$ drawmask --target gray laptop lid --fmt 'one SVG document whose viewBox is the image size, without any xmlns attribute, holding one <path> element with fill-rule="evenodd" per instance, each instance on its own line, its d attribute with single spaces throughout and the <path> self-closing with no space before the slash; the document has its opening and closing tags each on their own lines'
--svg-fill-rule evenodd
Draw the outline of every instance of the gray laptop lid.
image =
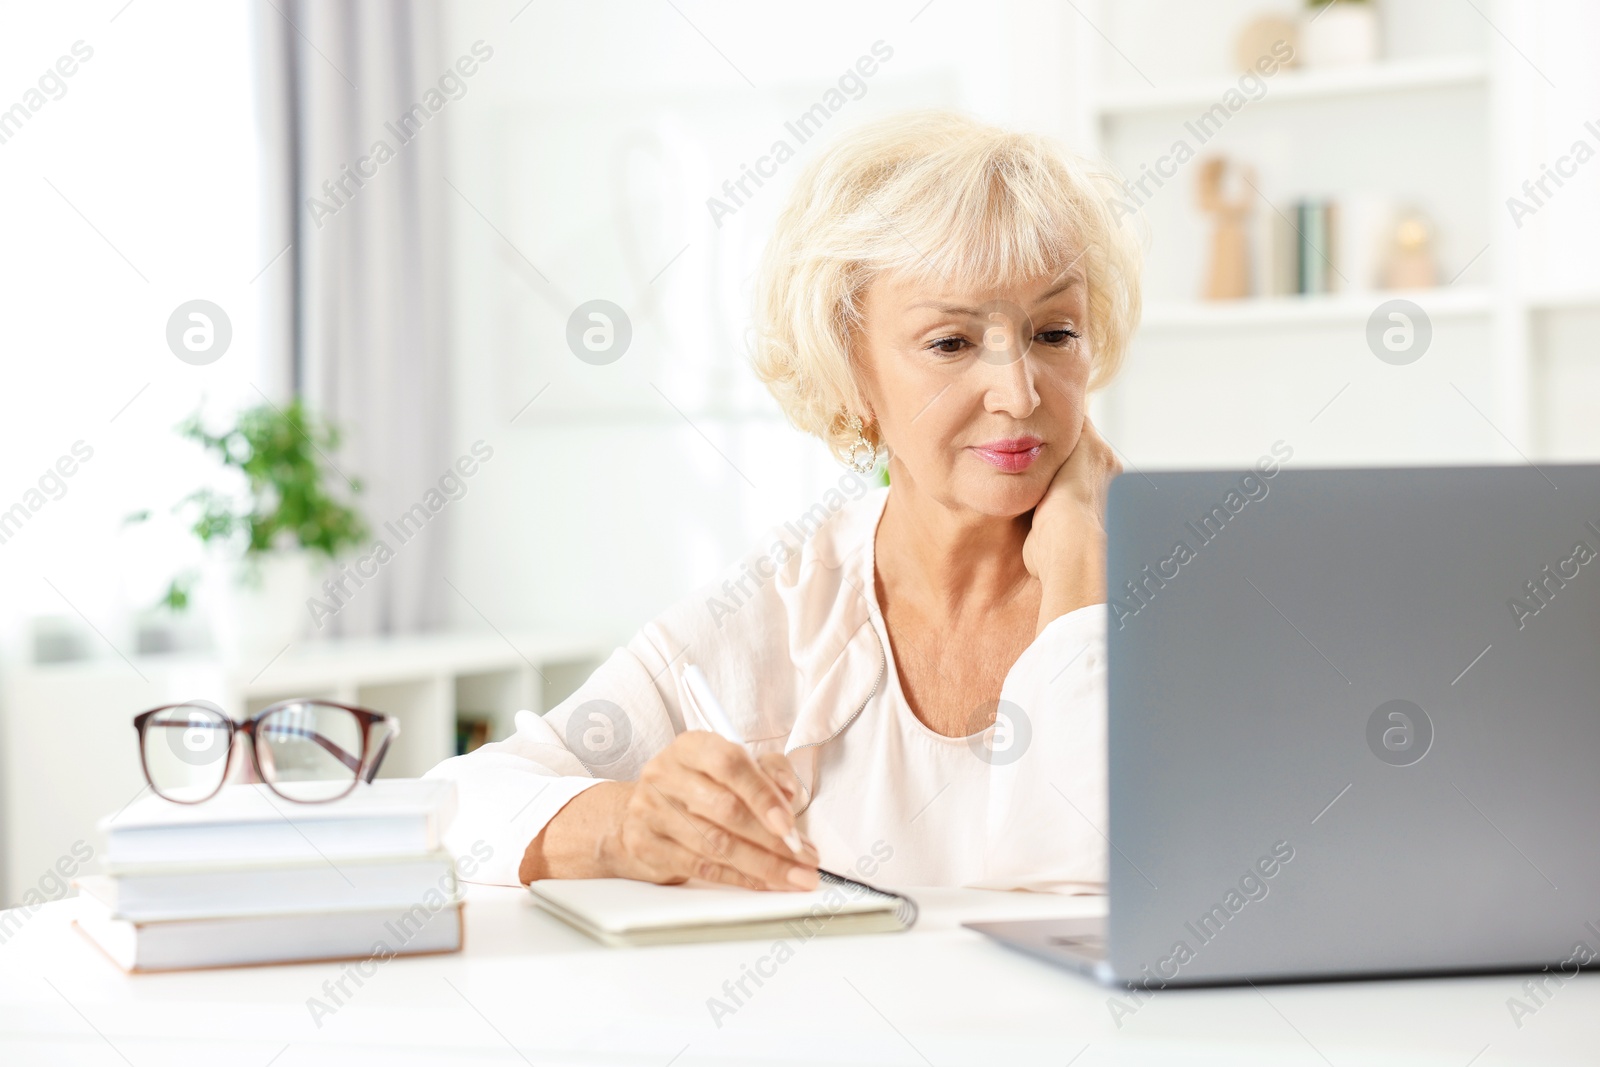
<svg viewBox="0 0 1600 1067">
<path fill-rule="evenodd" d="M 1230 980 L 1578 965 L 1600 951 L 1600 466 L 1289 471 L 1266 463 L 1273 472 L 1128 473 L 1115 479 L 1108 504 L 1108 635 L 1110 879 L 1109 956 L 1118 978 L 1156 985 Z"/>
</svg>

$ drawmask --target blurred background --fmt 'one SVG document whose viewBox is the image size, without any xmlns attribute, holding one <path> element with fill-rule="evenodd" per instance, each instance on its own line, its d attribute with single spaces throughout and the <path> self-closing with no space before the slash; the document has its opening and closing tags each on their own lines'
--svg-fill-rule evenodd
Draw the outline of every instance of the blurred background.
<svg viewBox="0 0 1600 1067">
<path fill-rule="evenodd" d="M 620 640 L 838 483 L 843 469 L 787 424 L 745 365 L 754 268 L 789 184 L 820 145 L 857 124 L 908 108 L 940 106 L 1063 138 L 1081 153 L 1108 158 L 1128 180 L 1117 214 L 1148 233 L 1144 320 L 1121 380 L 1095 400 L 1094 416 L 1129 468 L 1247 466 L 1282 441 L 1298 466 L 1557 462 L 1599 457 L 1600 260 L 1589 246 L 1600 230 L 1600 9 L 1577 0 L 1165 0 L 744 4 L 714 0 L 189 0 L 121 0 L 50 6 L 0 2 L 0 193 L 10 205 L 0 257 L 0 443 L 0 906 L 55 893 L 73 845 L 143 791 L 130 716 L 156 704 L 207 698 L 240 717 L 291 694 L 341 698 L 400 715 L 405 731 L 385 773 L 410 775 L 507 730 L 517 707 L 549 708 Z"/>
</svg>

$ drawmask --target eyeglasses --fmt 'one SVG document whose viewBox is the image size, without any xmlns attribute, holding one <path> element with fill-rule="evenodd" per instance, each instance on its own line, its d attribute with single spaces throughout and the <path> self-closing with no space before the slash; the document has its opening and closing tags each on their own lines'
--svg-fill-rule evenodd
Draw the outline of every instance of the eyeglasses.
<svg viewBox="0 0 1600 1067">
<path fill-rule="evenodd" d="M 352 792 L 359 781 L 372 782 L 401 724 L 392 716 L 334 702 L 311 699 L 291 699 L 271 705 L 244 722 L 237 722 L 206 700 L 155 707 L 136 716 L 133 723 L 139 737 L 141 765 L 153 792 L 172 802 L 195 805 L 216 796 L 228 778 L 236 735 L 249 738 L 256 777 L 277 795 L 295 803 L 321 803 L 338 799 Z"/>
</svg>

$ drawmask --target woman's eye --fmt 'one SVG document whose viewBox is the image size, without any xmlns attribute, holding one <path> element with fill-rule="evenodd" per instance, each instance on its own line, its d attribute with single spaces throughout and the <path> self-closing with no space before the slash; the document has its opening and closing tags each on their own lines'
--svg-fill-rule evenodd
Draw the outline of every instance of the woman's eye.
<svg viewBox="0 0 1600 1067">
<path fill-rule="evenodd" d="M 1068 327 L 1054 330 L 1042 331 L 1034 336 L 1034 343 L 1042 344 L 1049 347 L 1064 347 L 1080 337 L 1080 333 Z M 952 355 L 958 354 L 968 347 L 972 347 L 972 342 L 958 334 L 932 341 L 926 347 L 941 354 Z"/>
</svg>

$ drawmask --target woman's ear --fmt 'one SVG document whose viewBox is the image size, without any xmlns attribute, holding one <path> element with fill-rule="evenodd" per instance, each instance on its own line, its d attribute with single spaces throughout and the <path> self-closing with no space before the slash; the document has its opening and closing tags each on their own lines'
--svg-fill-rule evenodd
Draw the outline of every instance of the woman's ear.
<svg viewBox="0 0 1600 1067">
<path fill-rule="evenodd" d="M 888 446 L 882 430 L 882 425 L 875 418 L 870 424 L 870 438 L 880 450 L 886 450 Z"/>
</svg>

